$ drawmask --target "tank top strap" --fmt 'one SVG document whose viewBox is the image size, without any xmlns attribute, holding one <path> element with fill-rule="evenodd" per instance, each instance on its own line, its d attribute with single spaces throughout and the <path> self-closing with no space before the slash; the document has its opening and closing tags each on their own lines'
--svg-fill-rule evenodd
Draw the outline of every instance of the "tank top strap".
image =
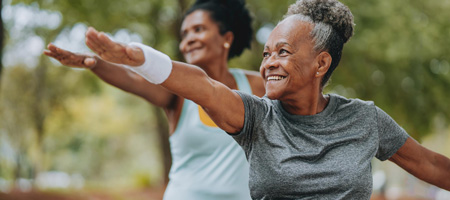
<svg viewBox="0 0 450 200">
<path fill-rule="evenodd" d="M 252 94 L 252 92 L 251 87 L 247 78 L 247 77 L 242 69 L 234 68 L 232 68 L 228 70 L 230 71 L 230 72 L 233 76 L 234 77 L 238 87 L 238 90 L 251 94 Z"/>
</svg>

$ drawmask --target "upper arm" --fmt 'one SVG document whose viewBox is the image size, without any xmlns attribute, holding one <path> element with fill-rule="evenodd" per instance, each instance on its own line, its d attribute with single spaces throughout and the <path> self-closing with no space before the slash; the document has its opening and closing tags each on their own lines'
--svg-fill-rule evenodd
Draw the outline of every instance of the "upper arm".
<svg viewBox="0 0 450 200">
<path fill-rule="evenodd" d="M 173 67 L 171 74 L 169 76 L 161 85 L 176 94 L 193 101 L 204 108 L 204 109 L 215 123 L 223 130 L 231 133 L 238 132 L 243 127 L 244 121 L 244 105 L 240 96 L 225 85 L 207 76 L 207 75 L 201 68 L 184 63 L 172 61 Z"/>
<path fill-rule="evenodd" d="M 205 110 L 211 118 L 220 128 L 229 133 L 235 133 L 239 132 L 242 128 L 244 124 L 245 114 L 244 104 L 241 98 L 237 93 L 230 89 L 225 85 L 219 82 L 214 81 L 215 89 L 214 95 L 211 95 L 212 99 L 207 102 L 200 104 Z"/>
<path fill-rule="evenodd" d="M 264 82 L 259 72 L 253 71 L 244 70 L 245 73 L 251 87 L 252 91 L 253 94 L 259 97 L 261 97 L 265 95 L 265 91 Z"/>
</svg>

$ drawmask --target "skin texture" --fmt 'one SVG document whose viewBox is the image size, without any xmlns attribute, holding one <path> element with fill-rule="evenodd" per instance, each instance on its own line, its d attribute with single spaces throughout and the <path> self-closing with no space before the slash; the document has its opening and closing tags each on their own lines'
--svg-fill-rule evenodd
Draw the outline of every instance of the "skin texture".
<svg viewBox="0 0 450 200">
<path fill-rule="evenodd" d="M 325 107 L 328 100 L 322 94 L 320 83 L 322 77 L 328 69 L 331 63 L 331 56 L 326 52 L 317 52 L 313 50 L 314 44 L 309 34 L 312 29 L 312 25 L 306 22 L 299 21 L 292 17 L 288 17 L 279 24 L 272 32 L 265 46 L 263 54 L 263 60 L 260 69 L 261 75 L 265 81 L 266 93 L 268 98 L 281 100 L 284 108 L 291 114 L 304 115 L 313 115 L 322 111 Z M 283 80 L 268 80 L 272 76 L 282 76 Z M 294 23 L 300 26 L 289 26 Z"/>
<path fill-rule="evenodd" d="M 158 85 L 152 84 L 130 70 L 114 63 L 119 63 L 126 62 L 131 65 L 139 65 L 144 62 L 144 58 L 141 49 L 130 47 L 124 44 L 112 42 L 104 33 L 99 32 L 92 28 L 89 28 L 86 33 L 86 45 L 90 47 L 98 55 L 75 53 L 59 48 L 52 44 L 48 44 L 48 50 L 44 51 L 45 55 L 55 58 L 63 64 L 68 66 L 91 69 L 96 75 L 106 82 L 123 90 L 142 97 L 152 104 L 164 108 L 169 121 L 170 134 L 174 133 L 180 115 L 184 98 L 177 95 Z M 233 77 L 228 71 L 227 59 L 229 50 L 224 44 L 227 43 L 231 44 L 233 40 L 233 35 L 231 31 L 221 35 L 219 31 L 217 23 L 211 20 L 209 13 L 205 11 L 199 10 L 193 12 L 186 17 L 182 24 L 180 32 L 182 36 L 182 40 L 180 44 L 180 50 L 187 62 L 199 66 L 211 77 L 232 89 L 237 89 L 236 83 Z M 257 72 L 245 71 L 253 92 L 256 96 L 261 96 L 265 93 L 262 79 Z"/>
</svg>

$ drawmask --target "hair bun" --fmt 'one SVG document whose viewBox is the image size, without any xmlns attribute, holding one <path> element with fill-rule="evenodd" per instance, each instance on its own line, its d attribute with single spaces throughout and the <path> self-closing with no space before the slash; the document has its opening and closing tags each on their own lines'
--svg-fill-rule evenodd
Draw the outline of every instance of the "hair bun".
<svg viewBox="0 0 450 200">
<path fill-rule="evenodd" d="M 290 6 L 288 10 L 288 15 L 295 14 L 302 14 L 310 17 L 315 22 L 322 22 L 328 24 L 333 27 L 343 39 L 344 43 L 348 41 L 353 34 L 354 25 L 353 20 L 353 16 L 349 8 L 340 2 L 336 0 L 299 0 Z"/>
</svg>

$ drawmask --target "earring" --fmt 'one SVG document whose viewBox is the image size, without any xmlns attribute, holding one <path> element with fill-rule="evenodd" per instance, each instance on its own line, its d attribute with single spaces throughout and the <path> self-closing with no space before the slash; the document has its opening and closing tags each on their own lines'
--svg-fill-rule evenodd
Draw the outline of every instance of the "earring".
<svg viewBox="0 0 450 200">
<path fill-rule="evenodd" d="M 317 75 L 319 75 L 319 72 L 316 72 Z"/>
<path fill-rule="evenodd" d="M 227 49 L 230 48 L 230 44 L 228 43 L 224 43 L 224 47 Z"/>
</svg>

